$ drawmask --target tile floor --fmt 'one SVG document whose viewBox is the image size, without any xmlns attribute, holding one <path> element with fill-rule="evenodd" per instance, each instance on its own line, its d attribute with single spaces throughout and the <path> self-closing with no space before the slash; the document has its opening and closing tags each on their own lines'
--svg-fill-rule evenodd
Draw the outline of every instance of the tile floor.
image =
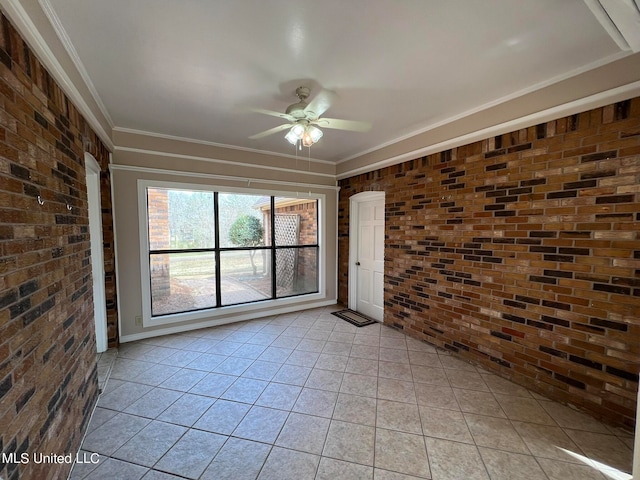
<svg viewBox="0 0 640 480">
<path fill-rule="evenodd" d="M 633 436 L 549 400 L 381 324 L 357 328 L 330 314 L 335 308 L 324 308 L 151 339 L 121 345 L 80 451 L 99 454 L 100 463 L 76 464 L 71 479 L 169 480 L 182 478 L 210 480 L 364 479 L 391 480 L 409 479 L 574 480 L 630 479 Z"/>
</svg>

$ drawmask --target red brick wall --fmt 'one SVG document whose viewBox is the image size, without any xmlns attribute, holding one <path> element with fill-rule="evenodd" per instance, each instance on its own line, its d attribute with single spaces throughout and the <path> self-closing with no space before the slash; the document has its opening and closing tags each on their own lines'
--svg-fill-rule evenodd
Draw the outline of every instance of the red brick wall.
<svg viewBox="0 0 640 480">
<path fill-rule="evenodd" d="M 108 152 L 5 17 L 0 15 L 0 354 L 0 452 L 76 454 L 98 393 L 95 348 L 87 201 L 83 143 L 103 167 L 102 188 L 106 278 L 97 281 L 106 281 L 110 342 L 117 342 L 111 203 L 108 172 Z M 66 464 L 22 465 L 0 463 L 0 478 L 49 479 L 65 478 L 71 466 Z M 39 206 L 38 195 L 45 203 Z"/>
<path fill-rule="evenodd" d="M 349 196 L 372 188 L 386 191 L 385 262 L 385 322 L 404 330 L 407 334 L 445 348 L 549 397 L 578 406 L 599 417 L 618 424 L 634 425 L 640 359 L 640 97 L 481 141 L 341 181 L 339 212 L 339 301 L 347 302 Z"/>
</svg>

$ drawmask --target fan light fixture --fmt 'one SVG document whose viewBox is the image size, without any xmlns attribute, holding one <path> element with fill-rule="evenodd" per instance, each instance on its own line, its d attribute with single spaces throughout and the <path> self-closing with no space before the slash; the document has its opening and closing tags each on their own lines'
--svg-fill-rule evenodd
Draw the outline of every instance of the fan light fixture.
<svg viewBox="0 0 640 480">
<path fill-rule="evenodd" d="M 299 142 L 301 142 L 302 146 L 309 147 L 318 142 L 323 135 L 323 132 L 318 128 L 312 125 L 304 125 L 300 123 L 296 123 L 285 136 L 285 139 L 295 146 Z"/>
</svg>

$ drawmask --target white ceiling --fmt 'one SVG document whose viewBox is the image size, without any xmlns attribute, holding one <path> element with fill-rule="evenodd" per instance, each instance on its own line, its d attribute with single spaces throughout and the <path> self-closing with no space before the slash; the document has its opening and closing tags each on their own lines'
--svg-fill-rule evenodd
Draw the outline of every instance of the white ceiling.
<svg viewBox="0 0 640 480">
<path fill-rule="evenodd" d="M 365 134 L 326 129 L 324 138 L 312 148 L 312 157 L 333 162 L 344 160 L 498 103 L 528 93 L 630 54 L 621 50 L 582 0 L 235 0 L 40 0 L 60 35 L 77 57 L 114 128 L 136 130 L 282 154 L 295 153 L 280 133 L 253 141 L 247 137 L 285 122 L 248 110 L 253 107 L 282 111 L 296 100 L 294 93 L 299 84 L 312 87 L 312 95 L 322 88 L 334 91 L 337 97 L 324 116 L 372 122 L 373 128 Z"/>
</svg>

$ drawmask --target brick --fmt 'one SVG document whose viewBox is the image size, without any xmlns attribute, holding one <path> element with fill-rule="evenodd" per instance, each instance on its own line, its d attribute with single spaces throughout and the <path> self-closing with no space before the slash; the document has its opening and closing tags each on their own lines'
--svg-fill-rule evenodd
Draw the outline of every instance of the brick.
<svg viewBox="0 0 640 480">
<path fill-rule="evenodd" d="M 87 335 L 92 325 L 92 304 L 90 295 L 74 296 L 72 292 L 87 291 L 90 284 L 89 245 L 87 234 L 85 171 L 82 162 L 81 132 L 91 138 L 91 152 L 102 166 L 108 166 L 109 152 L 75 109 L 7 19 L 0 13 L 1 42 L 5 50 L 0 49 L 0 153 L 3 159 L 0 163 L 0 277 L 0 322 L 3 326 L 3 336 L 0 340 L 0 396 L 2 400 L 0 411 L 0 450 L 32 452 L 77 452 L 98 392 L 96 377 L 94 346 Z M 102 175 L 101 179 L 105 268 L 107 272 L 107 294 L 110 341 L 115 342 L 117 336 L 112 222 L 109 175 Z M 32 464 L 11 468 L 0 464 L 0 478 L 64 478 L 68 476 L 70 465 L 47 465 L 45 470 Z M 57 205 L 74 205 L 73 221 L 58 227 L 55 223 Z M 50 412 L 46 410 L 47 403 L 57 392 L 61 401 L 52 403 Z M 35 202 L 38 194 L 48 202 L 41 208 Z M 75 321 L 62 327 L 69 316 L 74 316 Z M 67 353 L 61 347 L 66 344 L 70 347 Z"/>
<path fill-rule="evenodd" d="M 635 324 L 640 303 L 640 286 L 636 285 L 640 263 L 637 224 L 640 220 L 637 176 L 640 172 L 640 159 L 621 155 L 637 137 L 621 135 L 639 129 L 640 99 L 624 118 L 613 113 L 623 107 L 608 106 L 449 150 L 445 158 L 456 158 L 435 169 L 444 155 L 434 154 L 432 163 L 414 162 L 410 172 L 431 178 L 417 197 L 403 168 L 389 167 L 375 174 L 376 182 L 384 183 L 388 205 L 404 202 L 393 215 L 387 215 L 385 314 L 400 329 L 468 358 L 501 375 L 505 370 L 535 391 L 563 401 L 572 402 L 617 424 L 634 422 L 632 408 L 624 413 L 616 406 L 637 395 L 632 382 L 610 372 L 625 372 L 638 346 L 630 326 Z M 339 299 L 347 300 L 348 213 L 339 217 Z M 340 210 L 347 213 L 349 196 L 367 187 L 371 180 L 365 174 L 340 181 Z M 417 262 L 416 243 L 430 255 L 427 262 Z M 411 302 L 430 307 L 416 313 Z M 406 219 L 411 210 L 420 214 Z M 448 187 L 444 199 L 441 185 Z"/>
</svg>

